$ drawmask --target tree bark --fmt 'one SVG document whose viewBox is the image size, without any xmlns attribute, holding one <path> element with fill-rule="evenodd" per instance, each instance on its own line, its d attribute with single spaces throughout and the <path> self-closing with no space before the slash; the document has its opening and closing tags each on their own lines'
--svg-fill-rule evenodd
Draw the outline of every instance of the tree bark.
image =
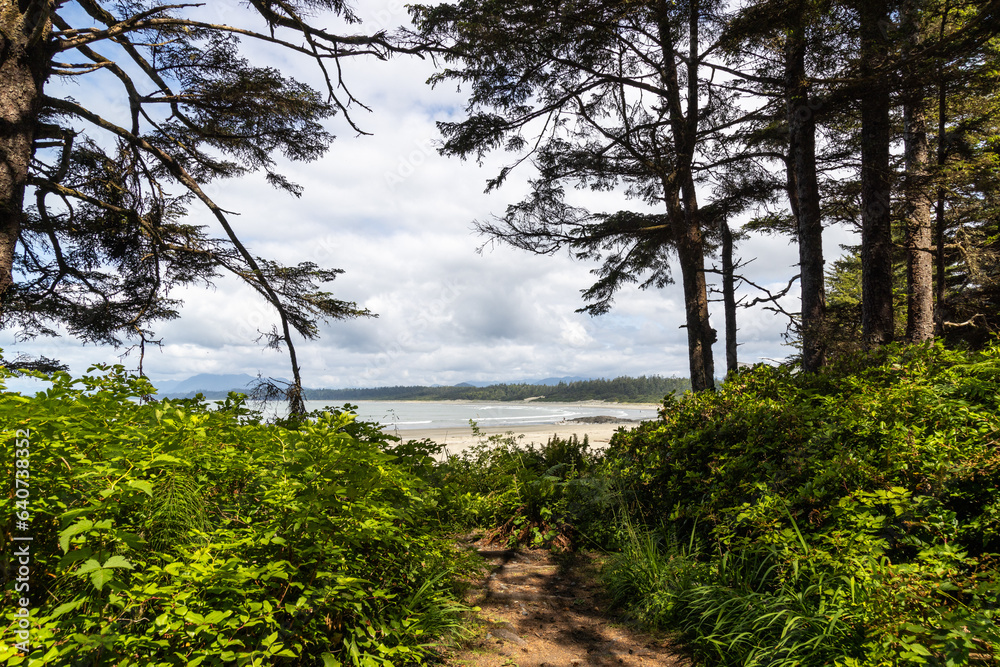
<svg viewBox="0 0 1000 667">
<path fill-rule="evenodd" d="M 946 267 L 945 240 L 946 222 L 945 209 L 946 203 L 944 186 L 939 184 L 937 191 L 936 212 L 934 229 L 935 245 L 934 253 L 935 267 L 935 306 L 934 310 L 935 328 L 938 335 L 944 334 L 946 282 Z M 939 85 L 939 114 L 937 133 L 937 165 L 939 174 L 943 170 L 947 157 L 947 148 L 946 123 L 947 105 L 946 86 L 943 80 Z"/>
<path fill-rule="evenodd" d="M 663 58 L 661 78 L 668 93 L 666 100 L 673 139 L 675 159 L 674 172 L 664 179 L 664 191 L 681 270 L 684 294 L 690 370 L 693 391 L 714 390 L 714 362 L 712 346 L 718 337 L 710 324 L 707 287 L 704 266 L 704 244 L 692 167 L 696 143 L 699 114 L 698 100 L 699 36 L 700 12 L 697 0 L 692 0 L 688 12 L 689 52 L 687 56 L 687 83 L 686 108 L 681 104 L 680 84 L 667 4 L 662 0 L 657 5 L 659 13 L 659 34 Z"/>
<path fill-rule="evenodd" d="M 735 293 L 735 283 L 733 253 L 733 239 L 731 229 L 724 218 L 720 223 L 720 229 L 722 240 L 722 285 L 725 320 L 725 341 L 727 368 L 727 373 L 738 370 L 737 312 Z"/>
<path fill-rule="evenodd" d="M 14 283 L 12 272 L 20 230 L 22 225 L 24 197 L 32 154 L 34 135 L 41 103 L 46 57 L 45 39 L 51 26 L 47 17 L 47 3 L 20 1 L 15 7 L 5 0 L 6 7 L 0 13 L 0 316 L 4 313 L 4 301 Z"/>
<path fill-rule="evenodd" d="M 929 152 L 924 101 L 920 99 L 906 105 L 904 109 L 906 180 L 905 186 L 906 208 L 907 296 L 907 340 L 912 343 L 932 340 L 934 335 L 932 223 L 931 212 L 932 198 L 929 189 L 928 166 Z"/>
<path fill-rule="evenodd" d="M 871 83 L 861 98 L 861 125 L 862 159 L 861 176 L 862 198 L 862 334 L 866 346 L 883 345 L 892 341 L 894 333 L 892 287 L 892 250 L 890 203 L 891 180 L 890 163 L 890 99 L 889 82 L 876 72 L 888 58 L 889 44 L 881 29 L 888 24 L 888 3 L 884 0 L 865 0 L 859 4 L 861 43 L 861 75 Z"/>
<path fill-rule="evenodd" d="M 926 90 L 921 86 L 907 94 L 904 104 L 905 216 L 906 223 L 907 307 L 906 337 L 908 342 L 915 343 L 932 340 L 934 336 L 933 305 L 932 227 L 931 216 L 932 199 L 929 175 L 929 146 L 927 130 Z M 903 7 L 904 31 L 909 40 L 908 54 L 921 42 L 917 11 L 917 0 L 908 0 Z"/>
<path fill-rule="evenodd" d="M 704 267 L 704 250 L 703 235 L 697 223 L 692 224 L 689 214 L 691 198 L 684 195 L 682 199 L 684 205 L 681 214 L 672 216 L 683 285 L 692 387 L 694 391 L 700 391 L 714 389 L 714 362 L 712 348 L 717 336 L 709 321 L 707 289 Z"/>
<path fill-rule="evenodd" d="M 905 186 L 906 208 L 907 296 L 907 340 L 912 343 L 932 340 L 934 336 L 932 241 L 931 205 L 932 199 L 929 189 L 928 166 L 929 152 L 924 101 L 922 98 L 909 103 L 904 107 L 906 180 Z"/>
<path fill-rule="evenodd" d="M 790 187 L 795 189 L 789 195 L 797 222 L 801 287 L 802 366 L 805 372 L 814 372 L 821 368 L 825 360 L 824 324 L 826 307 L 822 223 L 816 165 L 815 121 L 814 104 L 810 103 L 805 63 L 806 49 L 804 11 L 803 4 L 799 3 L 796 25 L 790 30 L 786 43 L 786 66 L 785 75 L 787 120 L 789 128 Z"/>
<path fill-rule="evenodd" d="M 937 187 L 936 217 L 934 227 L 935 296 L 934 317 L 936 334 L 940 335 L 944 334 L 946 282 L 945 230 L 946 223 L 945 212 L 945 189 L 943 185 Z M 938 114 L 936 164 L 939 177 L 947 160 L 947 141 L 946 126 L 948 106 L 947 87 L 943 70 L 939 71 L 938 96 Z M 950 3 L 945 2 L 944 11 L 941 19 L 939 39 L 943 39 L 946 32 Z"/>
</svg>

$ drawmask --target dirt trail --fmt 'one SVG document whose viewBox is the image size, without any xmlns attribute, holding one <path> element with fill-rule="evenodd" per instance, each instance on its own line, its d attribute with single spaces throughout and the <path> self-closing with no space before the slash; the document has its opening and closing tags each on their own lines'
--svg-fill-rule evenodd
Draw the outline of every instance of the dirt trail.
<svg viewBox="0 0 1000 667">
<path fill-rule="evenodd" d="M 468 604 L 480 607 L 479 630 L 474 638 L 448 656 L 447 665 L 474 667 L 500 667 L 655 666 L 688 667 L 691 663 L 666 639 L 653 637 L 629 628 L 613 615 L 609 615 L 595 579 L 596 570 L 593 558 L 582 554 L 558 561 L 548 552 L 541 550 L 498 550 L 478 544 L 480 553 L 492 564 L 491 573 L 468 593 Z"/>
</svg>

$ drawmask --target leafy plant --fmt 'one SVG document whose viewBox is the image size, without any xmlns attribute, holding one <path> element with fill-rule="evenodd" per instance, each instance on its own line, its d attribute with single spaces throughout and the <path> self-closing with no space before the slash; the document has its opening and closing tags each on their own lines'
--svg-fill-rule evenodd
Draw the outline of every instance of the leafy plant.
<svg viewBox="0 0 1000 667">
<path fill-rule="evenodd" d="M 612 474 L 633 495 L 636 523 L 626 531 L 626 545 L 605 574 L 615 599 L 649 624 L 678 629 L 705 665 L 953 665 L 995 662 L 1000 652 L 997 554 L 998 453 L 1000 449 L 1000 345 L 969 353 L 936 346 L 891 347 L 840 359 L 818 374 L 761 366 L 731 375 L 720 391 L 666 400 L 659 420 L 614 437 L 607 459 Z"/>
<path fill-rule="evenodd" d="M 350 412 L 325 413 L 289 426 L 262 423 L 235 394 L 214 408 L 194 400 L 140 403 L 136 399 L 153 391 L 144 379 L 127 376 L 121 367 L 94 367 L 91 374 L 75 380 L 65 373 L 42 376 L 51 386 L 33 398 L 5 392 L 0 399 L 1 451 L 11 461 L 16 430 L 30 432 L 32 569 L 31 574 L 32 652 L 22 656 L 8 640 L 17 624 L 12 580 L 4 588 L 4 642 L 0 647 L 0 663 L 50 665 L 254 665 L 284 662 L 297 664 L 406 665 L 426 661 L 440 635 L 459 631 L 462 612 L 454 582 L 471 564 L 444 535 L 435 500 L 419 470 L 375 438 L 376 426 L 357 424 Z M 4 521 L 14 516 L 14 493 L 0 496 Z"/>
<path fill-rule="evenodd" d="M 599 473 L 601 456 L 591 451 L 586 436 L 582 441 L 575 436 L 565 439 L 554 436 L 543 445 L 523 444 L 511 434 L 483 437 L 473 422 L 474 433 L 481 436 L 477 444 L 458 455 L 452 455 L 440 466 L 441 481 L 456 490 L 451 501 L 467 519 L 465 527 L 487 528 L 492 538 L 512 546 L 520 544 L 558 548 L 568 548 L 581 543 L 600 545 L 609 539 L 608 524 L 614 502 L 611 481 Z"/>
</svg>

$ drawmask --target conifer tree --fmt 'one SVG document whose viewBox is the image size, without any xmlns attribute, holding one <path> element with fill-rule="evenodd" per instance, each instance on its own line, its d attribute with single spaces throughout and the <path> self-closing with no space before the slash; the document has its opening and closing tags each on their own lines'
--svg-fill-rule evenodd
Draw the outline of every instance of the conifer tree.
<svg viewBox="0 0 1000 667">
<path fill-rule="evenodd" d="M 755 160 L 757 154 L 726 153 L 727 133 L 758 112 L 742 110 L 732 102 L 739 93 L 730 86 L 710 84 L 712 74 L 725 63 L 709 61 L 723 6 L 713 2 L 587 2 L 558 5 L 522 0 L 515 2 L 468 0 L 459 3 L 415 8 L 422 38 L 438 42 L 452 65 L 437 76 L 437 81 L 454 80 L 471 85 L 466 120 L 442 124 L 445 154 L 480 157 L 490 150 L 504 148 L 518 154 L 516 165 L 529 159 L 538 170 L 528 197 L 494 220 L 477 224 L 489 238 L 542 254 L 568 248 L 582 258 L 602 260 L 597 282 L 584 292 L 587 313 L 607 312 L 618 289 L 626 283 L 660 287 L 672 280 L 669 260 L 675 253 L 681 270 L 692 385 L 697 391 L 714 387 L 713 345 L 717 334 L 709 323 L 705 257 L 717 243 L 719 222 L 745 206 L 745 193 L 773 180 Z M 583 187 L 604 191 L 618 188 L 648 208 L 595 213 L 569 203 L 566 192 Z M 700 202 L 699 184 L 715 185 L 714 196 L 707 206 Z M 489 182 L 488 190 L 501 186 L 513 165 Z M 730 167 L 728 180 L 715 178 L 724 165 Z"/>
<path fill-rule="evenodd" d="M 906 0 L 901 9 L 901 36 L 904 41 L 903 56 L 912 62 L 902 73 L 909 81 L 903 92 L 904 193 L 905 242 L 907 273 L 907 312 L 906 339 L 913 343 L 931 340 L 934 334 L 932 227 L 931 218 L 932 192 L 930 178 L 930 147 L 928 131 L 929 100 L 926 76 L 921 70 L 921 64 L 911 56 L 924 41 L 927 3 L 920 0 Z"/>
<path fill-rule="evenodd" d="M 892 341 L 894 333 L 892 285 L 893 244 L 891 230 L 891 194 L 893 177 L 890 167 L 891 128 L 890 117 L 891 106 L 889 78 L 887 73 L 892 51 L 885 29 L 889 23 L 890 5 L 887 0 L 858 0 L 856 5 L 859 23 L 859 75 L 864 83 L 860 96 L 861 180 L 862 233 L 861 250 L 862 276 L 862 334 L 866 345 L 880 345 Z"/>
<path fill-rule="evenodd" d="M 335 34 L 313 24 L 311 17 L 322 12 L 347 26 L 358 21 L 343 0 L 250 0 L 247 8 L 230 10 L 233 25 L 211 21 L 211 8 L 198 4 L 162 4 L 145 0 L 108 1 L 4 0 L 0 26 L 0 324 L 26 335 L 55 335 L 60 325 L 82 340 L 114 344 L 152 337 L 152 323 L 176 317 L 178 302 L 170 296 L 171 288 L 210 281 L 222 272 L 233 274 L 250 286 L 278 313 L 280 325 L 267 335 L 269 343 L 288 349 L 294 379 L 288 393 L 294 412 L 302 411 L 300 374 L 292 336 L 316 337 L 318 321 L 369 314 L 321 289 L 341 271 L 306 263 L 287 267 L 254 255 L 241 240 L 229 214 L 206 191 L 207 183 L 261 171 L 275 188 L 296 195 L 301 190 L 276 170 L 276 153 L 290 160 L 315 160 L 334 139 L 321 123 L 339 111 L 354 126 L 348 110 L 358 104 L 341 79 L 341 60 L 356 56 L 386 57 L 396 49 L 381 35 Z M 241 39 L 312 58 L 326 82 L 324 93 L 240 54 Z M 121 101 L 115 113 L 102 112 L 75 99 L 60 80 L 101 87 Z M 185 220 L 192 204 L 207 207 L 218 226 L 218 233 Z"/>
</svg>

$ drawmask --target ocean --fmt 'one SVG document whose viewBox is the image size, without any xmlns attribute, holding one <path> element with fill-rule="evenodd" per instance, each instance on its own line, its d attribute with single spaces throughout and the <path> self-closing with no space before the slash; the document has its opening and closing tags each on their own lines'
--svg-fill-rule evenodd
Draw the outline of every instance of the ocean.
<svg viewBox="0 0 1000 667">
<path fill-rule="evenodd" d="M 625 419 L 646 420 L 655 419 L 657 410 L 653 408 L 621 407 L 614 405 L 583 405 L 569 403 L 445 402 L 350 401 L 352 405 L 357 405 L 359 419 L 378 422 L 386 426 L 401 430 L 467 427 L 472 419 L 481 427 L 496 427 L 547 424 L 554 424 L 580 417 L 607 416 Z M 321 409 L 327 406 L 341 407 L 344 402 L 330 401 L 306 401 L 307 410 Z"/>
</svg>

